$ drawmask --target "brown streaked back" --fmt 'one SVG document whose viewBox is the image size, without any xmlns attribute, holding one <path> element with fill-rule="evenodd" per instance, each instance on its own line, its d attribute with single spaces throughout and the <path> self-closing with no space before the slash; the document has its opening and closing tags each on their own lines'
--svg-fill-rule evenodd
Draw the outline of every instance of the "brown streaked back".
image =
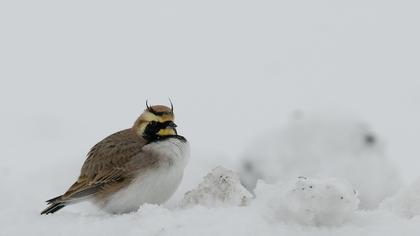
<svg viewBox="0 0 420 236">
<path fill-rule="evenodd" d="M 106 189 L 110 190 L 113 189 L 117 190 L 129 184 L 139 170 L 147 166 L 153 165 L 153 163 L 157 161 L 147 157 L 142 151 L 143 146 L 146 144 L 146 140 L 139 136 L 131 129 L 128 129 L 112 134 L 95 145 L 90 151 L 87 158 L 82 167 L 80 175 L 78 179 L 68 190 L 62 197 L 61 201 L 70 200 L 73 198 L 79 198 L 98 193 Z"/>
</svg>

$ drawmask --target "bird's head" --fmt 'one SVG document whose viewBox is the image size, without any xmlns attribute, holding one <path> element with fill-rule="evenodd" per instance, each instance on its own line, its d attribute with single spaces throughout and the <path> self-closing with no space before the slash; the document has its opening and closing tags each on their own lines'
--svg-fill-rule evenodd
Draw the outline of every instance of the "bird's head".
<svg viewBox="0 0 420 236">
<path fill-rule="evenodd" d="M 153 139 L 161 137 L 173 135 L 177 135 L 176 127 L 177 127 L 174 121 L 175 116 L 174 115 L 172 102 L 170 108 L 166 106 L 160 105 L 149 106 L 146 100 L 146 108 L 144 111 L 136 121 L 133 126 L 134 131 L 139 135 L 147 139 Z"/>
</svg>

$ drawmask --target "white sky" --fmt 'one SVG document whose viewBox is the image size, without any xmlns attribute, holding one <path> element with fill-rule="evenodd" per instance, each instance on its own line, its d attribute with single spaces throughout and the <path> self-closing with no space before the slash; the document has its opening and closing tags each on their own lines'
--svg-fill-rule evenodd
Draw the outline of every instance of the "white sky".
<svg viewBox="0 0 420 236">
<path fill-rule="evenodd" d="M 387 142 L 389 156 L 401 167 L 407 180 L 419 176 L 420 105 L 420 26 L 419 4 L 415 1 L 228 1 L 71 1 L 67 2 L 47 1 L 0 1 L 0 85 L 1 144 L 0 159 L 4 163 L 28 163 L 31 169 L 43 162 L 73 158 L 80 164 L 89 147 L 110 133 L 130 126 L 143 109 L 146 98 L 152 103 L 166 103 L 169 96 L 174 102 L 180 130 L 191 142 L 194 150 L 210 150 L 235 157 L 257 136 L 269 129 L 280 127 L 293 110 L 339 109 L 355 114 L 366 120 Z"/>
</svg>

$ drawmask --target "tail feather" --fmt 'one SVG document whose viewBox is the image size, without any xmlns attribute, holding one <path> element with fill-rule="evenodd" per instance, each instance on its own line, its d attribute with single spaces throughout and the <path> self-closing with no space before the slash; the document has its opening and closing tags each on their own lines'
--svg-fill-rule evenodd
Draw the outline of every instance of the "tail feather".
<svg viewBox="0 0 420 236">
<path fill-rule="evenodd" d="M 58 197 L 50 199 L 46 201 L 49 205 L 48 207 L 41 212 L 41 215 L 46 214 L 54 213 L 59 210 L 66 206 L 66 203 L 62 201 L 60 201 L 62 196 L 58 196 Z"/>
<path fill-rule="evenodd" d="M 55 203 L 51 205 L 45 209 L 41 212 L 41 215 L 46 214 L 54 213 L 59 210 L 66 206 L 64 203 Z"/>
<path fill-rule="evenodd" d="M 51 204 L 59 201 L 62 197 L 62 195 L 58 196 L 54 198 L 50 199 L 46 201 L 48 204 Z"/>
</svg>

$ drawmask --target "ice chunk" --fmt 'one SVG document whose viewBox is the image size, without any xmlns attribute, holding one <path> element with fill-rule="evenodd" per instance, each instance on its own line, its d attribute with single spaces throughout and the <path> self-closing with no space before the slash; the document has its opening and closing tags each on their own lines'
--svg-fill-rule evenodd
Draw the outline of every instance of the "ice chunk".
<svg viewBox="0 0 420 236">
<path fill-rule="evenodd" d="M 208 174 L 204 178 L 203 182 L 200 183 L 197 188 L 187 192 L 181 202 L 181 206 L 201 205 L 210 207 L 225 206 L 236 206 L 245 205 L 252 196 L 241 184 L 237 173 L 219 166 L 214 169 Z"/>
</svg>

